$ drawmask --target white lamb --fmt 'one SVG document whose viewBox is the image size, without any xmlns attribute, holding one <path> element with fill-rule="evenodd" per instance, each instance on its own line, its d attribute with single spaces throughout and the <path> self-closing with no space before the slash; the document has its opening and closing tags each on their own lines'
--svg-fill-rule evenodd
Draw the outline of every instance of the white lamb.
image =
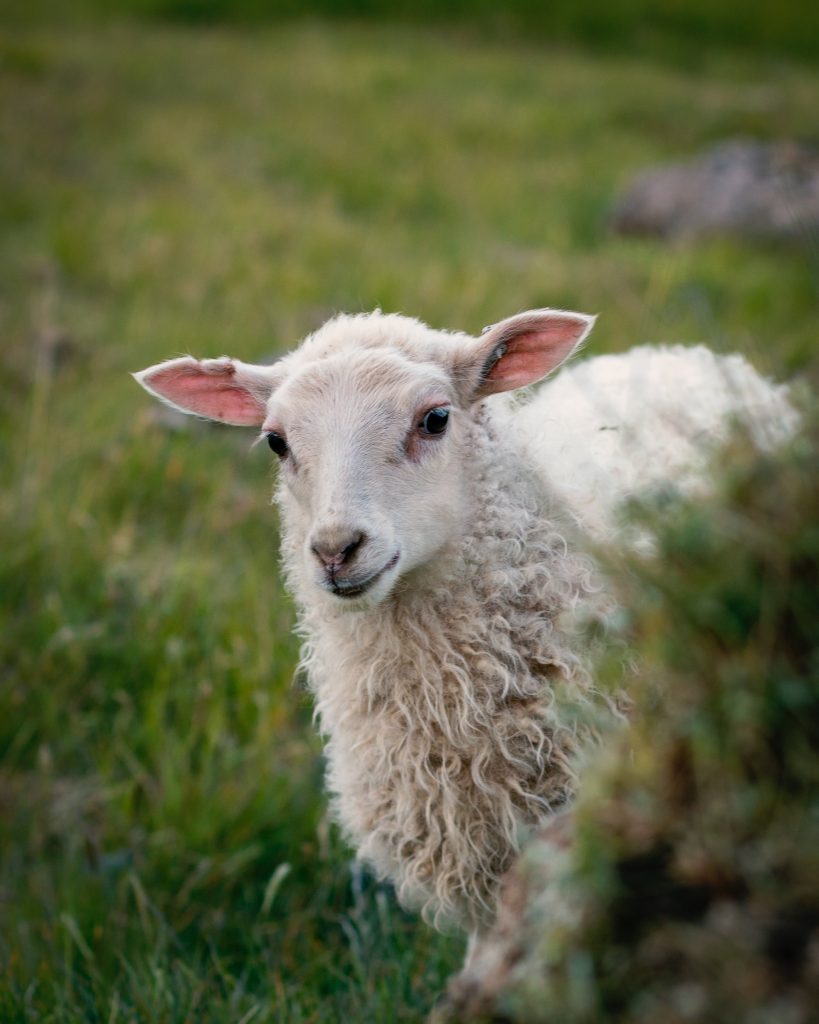
<svg viewBox="0 0 819 1024">
<path fill-rule="evenodd" d="M 420 908 L 433 922 L 479 929 L 492 919 L 498 885 L 531 828 L 571 799 L 581 734 L 566 706 L 584 704 L 594 693 L 567 613 L 596 589 L 593 564 L 568 543 L 567 501 L 574 520 L 605 536 L 620 498 L 673 476 L 694 482 L 701 457 L 700 435 L 722 432 L 728 414 L 748 410 L 773 433 L 785 433 L 794 419 L 784 390 L 766 382 L 738 356 L 722 360 L 703 349 L 638 349 L 624 356 L 599 358 L 565 371 L 526 404 L 497 394 L 530 385 L 549 374 L 583 342 L 594 319 L 571 311 L 538 310 L 510 317 L 476 337 L 433 330 L 414 319 L 378 313 L 334 318 L 275 365 L 256 366 L 229 359 L 174 359 L 136 374 L 147 390 L 179 409 L 229 423 L 259 427 L 282 462 L 277 497 L 283 520 L 283 559 L 287 578 L 300 606 L 303 658 L 326 743 L 327 779 L 338 819 L 358 855 L 395 884 L 402 903 Z"/>
</svg>

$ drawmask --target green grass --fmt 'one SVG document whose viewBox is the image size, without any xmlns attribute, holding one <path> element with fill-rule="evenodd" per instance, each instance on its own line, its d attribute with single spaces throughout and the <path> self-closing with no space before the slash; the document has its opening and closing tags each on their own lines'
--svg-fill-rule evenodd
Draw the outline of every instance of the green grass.
<svg viewBox="0 0 819 1024">
<path fill-rule="evenodd" d="M 270 461 L 244 434 L 196 424 L 171 430 L 127 373 L 179 352 L 261 358 L 287 348 L 335 310 L 399 309 L 446 327 L 473 329 L 529 306 L 554 305 L 602 313 L 590 352 L 611 351 L 649 340 L 696 341 L 748 352 L 768 371 L 787 376 L 813 359 L 818 298 L 816 250 L 750 249 L 724 240 L 679 247 L 611 237 L 605 221 L 612 195 L 635 169 L 731 135 L 804 135 L 814 130 L 818 74 L 803 66 L 715 51 L 698 57 L 696 69 L 579 50 L 473 41 L 439 31 L 313 24 L 243 30 L 113 24 L 5 29 L 0 40 L 0 1021 L 140 1022 L 421 1020 L 462 953 L 460 939 L 439 936 L 398 910 L 390 893 L 356 870 L 327 816 L 308 698 L 293 680 L 296 656 L 291 607 L 278 579 Z"/>
<path fill-rule="evenodd" d="M 550 43 L 574 41 L 602 52 L 621 50 L 658 54 L 673 61 L 696 62 L 702 49 L 727 45 L 753 51 L 810 60 L 819 58 L 819 12 L 801 0 L 780 0 L 775 5 L 762 0 L 670 0 L 660 4 L 650 0 L 586 0 L 582 4 L 567 0 L 507 0 L 502 6 L 491 0 L 351 0 L 74 0 L 69 5 L 55 0 L 6 0 L 7 16 L 19 24 L 43 22 L 70 24 L 90 19 L 131 19 L 197 25 L 257 26 L 308 17 L 379 23 L 387 18 L 407 24 L 429 23 L 458 29 L 474 38 L 537 39 Z"/>
</svg>

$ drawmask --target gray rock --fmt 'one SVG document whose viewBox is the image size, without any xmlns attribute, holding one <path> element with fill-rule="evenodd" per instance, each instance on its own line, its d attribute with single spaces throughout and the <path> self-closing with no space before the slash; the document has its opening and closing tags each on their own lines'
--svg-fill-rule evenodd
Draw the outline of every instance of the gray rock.
<svg viewBox="0 0 819 1024">
<path fill-rule="evenodd" d="M 769 239 L 789 242 L 806 241 L 819 233 L 819 149 L 797 141 L 764 142 L 749 140 L 733 140 L 720 143 L 697 159 L 650 169 L 639 175 L 616 203 L 611 220 L 614 231 L 627 235 L 654 235 L 673 239 L 715 235 L 732 235 L 744 238 Z"/>
</svg>

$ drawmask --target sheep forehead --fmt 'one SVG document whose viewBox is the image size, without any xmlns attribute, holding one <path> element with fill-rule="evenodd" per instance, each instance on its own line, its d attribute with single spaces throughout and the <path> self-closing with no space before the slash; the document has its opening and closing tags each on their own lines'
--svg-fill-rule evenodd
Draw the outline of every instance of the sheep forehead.
<svg viewBox="0 0 819 1024">
<path fill-rule="evenodd" d="M 450 332 L 433 330 L 419 320 L 399 314 L 386 314 L 376 311 L 368 314 L 340 315 L 325 323 L 318 331 L 307 337 L 294 355 L 299 361 L 325 358 L 335 353 L 377 349 L 390 350 L 401 353 L 412 361 L 426 362 L 432 360 L 445 361 L 450 353 L 455 351 L 466 335 Z"/>
<path fill-rule="evenodd" d="M 340 418 L 350 430 L 357 423 L 367 423 L 371 428 L 377 420 L 387 427 L 391 418 L 399 417 L 395 429 L 404 429 L 402 415 L 413 412 L 415 404 L 426 396 L 449 397 L 452 387 L 450 379 L 443 368 L 433 363 L 414 361 L 392 348 L 374 348 L 340 351 L 307 361 L 293 369 L 272 400 L 272 411 L 291 425 L 308 422 L 314 430 L 322 424 L 329 430 L 337 430 Z"/>
</svg>

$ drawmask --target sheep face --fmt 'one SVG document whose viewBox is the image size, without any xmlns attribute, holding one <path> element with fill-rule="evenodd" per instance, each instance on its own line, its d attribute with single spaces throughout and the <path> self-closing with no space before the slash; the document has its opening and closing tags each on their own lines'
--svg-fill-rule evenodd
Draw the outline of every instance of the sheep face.
<svg viewBox="0 0 819 1024">
<path fill-rule="evenodd" d="M 390 592 L 398 579 L 427 562 L 461 531 L 468 511 L 463 498 L 462 468 L 467 454 L 470 416 L 460 407 L 451 375 L 435 363 L 417 363 L 395 350 L 368 350 L 337 353 L 294 369 L 270 400 L 262 431 L 287 440 L 281 456 L 279 497 L 291 552 L 299 559 L 299 581 L 320 590 L 331 600 L 352 608 L 376 604 Z"/>
<path fill-rule="evenodd" d="M 259 426 L 282 463 L 278 496 L 285 520 L 285 561 L 302 599 L 324 598 L 339 607 L 360 608 L 376 605 L 394 589 L 397 581 L 420 569 L 462 533 L 470 514 L 470 491 L 463 481 L 474 439 L 476 406 L 489 395 L 534 383 L 555 368 L 584 340 L 594 318 L 564 311 L 538 310 L 508 318 L 476 337 L 433 330 L 413 318 L 378 313 L 337 317 L 303 342 L 298 349 L 271 366 L 255 366 L 227 358 L 198 360 L 187 357 L 159 364 L 135 375 L 144 388 L 178 409 L 234 424 Z"/>
</svg>

